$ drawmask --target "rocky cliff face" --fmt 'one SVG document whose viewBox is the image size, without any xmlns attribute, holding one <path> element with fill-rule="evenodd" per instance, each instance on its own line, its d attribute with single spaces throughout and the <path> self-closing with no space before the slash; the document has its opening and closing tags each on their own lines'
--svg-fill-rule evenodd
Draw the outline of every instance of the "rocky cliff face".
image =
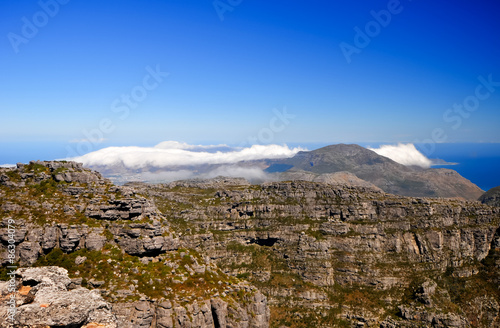
<svg viewBox="0 0 500 328">
<path fill-rule="evenodd" d="M 154 197 L 156 202 L 179 232 L 184 231 L 180 238 L 190 246 L 208 255 L 228 274 L 247 277 L 268 297 L 271 305 L 272 326 L 303 327 L 361 326 L 374 327 L 415 327 L 424 326 L 447 327 L 499 327 L 498 255 L 500 210 L 478 203 L 450 199 L 414 198 L 391 195 L 370 188 L 358 187 L 342 187 L 327 184 L 295 181 L 270 183 L 257 186 L 214 188 L 197 187 L 182 184 L 149 186 L 136 184 L 135 188 Z"/>
<path fill-rule="evenodd" d="M 119 188 L 75 163 L 35 162 L 13 169 L 0 169 L 1 258 L 4 265 L 0 273 L 5 279 L 8 245 L 13 237 L 20 268 L 17 273 L 20 327 L 98 327 L 102 325 L 122 327 L 445 327 L 500 327 L 500 209 L 476 202 L 451 199 L 395 196 L 368 185 L 344 186 L 338 181 L 353 178 L 348 175 L 331 177 L 330 183 L 295 181 L 251 185 L 240 179 L 223 179 L 177 182 L 165 185 L 130 184 Z M 70 304 L 55 300 L 61 295 L 75 303 L 72 314 L 64 311 Z M 16 227 L 14 236 L 8 232 L 8 219 L 14 219 Z M 0 316 L 6 316 L 4 301 L 0 306 Z M 1 298 L 6 296 L 5 285 L 0 285 Z"/>
<path fill-rule="evenodd" d="M 241 279 L 224 274 L 213 262 L 180 240 L 168 221 L 151 201 L 141 196 L 131 188 L 114 186 L 107 180 L 76 163 L 48 162 L 33 162 L 28 165 L 20 165 L 15 169 L 0 169 L 0 253 L 2 264 L 1 275 L 6 278 L 8 245 L 15 245 L 16 265 L 23 267 L 17 271 L 17 287 L 18 311 L 16 318 L 19 327 L 256 327 L 269 327 L 269 310 L 266 297 L 253 286 Z M 3 301 L 0 305 L 0 327 L 7 327 L 6 313 L 7 303 Z M 0 287 L 3 298 L 7 296 L 6 284 Z M 15 235 L 9 232 L 9 221 L 11 229 L 15 228 Z"/>
</svg>

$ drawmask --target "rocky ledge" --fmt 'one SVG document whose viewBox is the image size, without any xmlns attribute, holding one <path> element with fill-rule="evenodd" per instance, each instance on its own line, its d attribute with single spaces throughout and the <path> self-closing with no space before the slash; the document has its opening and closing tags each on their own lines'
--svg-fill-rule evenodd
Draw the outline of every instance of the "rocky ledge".
<svg viewBox="0 0 500 328">
<path fill-rule="evenodd" d="M 115 328 L 119 327 L 116 315 L 112 313 L 112 307 L 110 303 L 105 301 L 97 290 L 91 290 L 81 287 L 78 280 L 70 280 L 67 270 L 59 267 L 43 267 L 41 268 L 26 268 L 18 269 L 16 273 L 17 280 L 16 293 L 16 307 L 15 326 L 20 327 L 50 327 Z M 0 293 L 2 301 L 0 308 L 0 317 L 6 318 L 7 309 L 5 305 L 10 297 L 9 288 L 9 282 L 0 282 Z M 4 320 L 0 327 L 9 327 L 9 320 Z"/>
</svg>

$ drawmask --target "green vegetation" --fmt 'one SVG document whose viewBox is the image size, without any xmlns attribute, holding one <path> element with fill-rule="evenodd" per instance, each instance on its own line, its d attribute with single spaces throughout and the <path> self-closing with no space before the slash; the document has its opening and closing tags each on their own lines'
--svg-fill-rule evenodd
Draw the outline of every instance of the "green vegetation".
<svg viewBox="0 0 500 328">
<path fill-rule="evenodd" d="M 105 229 L 103 233 L 103 234 L 106 238 L 107 241 L 111 241 L 115 239 L 114 235 L 107 229 Z"/>
<path fill-rule="evenodd" d="M 45 165 L 39 164 L 35 162 L 33 162 L 29 164 L 24 166 L 24 171 L 27 172 L 36 174 L 45 173 L 50 173 L 50 170 Z"/>
<path fill-rule="evenodd" d="M 17 262 L 12 264 L 9 262 L 7 262 L 0 266 L 0 281 L 6 281 L 11 279 L 11 276 L 7 274 L 13 271 L 12 270 L 12 269 L 7 267 L 10 266 L 15 267 L 19 267 L 19 263 Z"/>
<path fill-rule="evenodd" d="M 318 241 L 323 240 L 325 240 L 325 238 L 324 234 L 320 231 L 316 229 L 312 229 L 310 226 L 309 228 L 305 233 L 313 237 Z"/>
<path fill-rule="evenodd" d="M 32 196 L 34 197 L 38 197 L 42 196 L 46 197 L 50 197 L 56 192 L 58 184 L 55 180 L 51 179 L 47 180 L 43 180 L 38 184 L 33 185 L 32 192 Z"/>
<path fill-rule="evenodd" d="M 68 170 L 68 169 L 64 167 L 59 167 L 61 168 L 58 168 L 52 172 L 52 176 L 55 176 L 61 173 L 69 171 Z"/>
<path fill-rule="evenodd" d="M 8 176 L 11 181 L 17 182 L 21 181 L 21 177 L 17 170 L 6 170 L 8 171 L 4 171 L 3 173 Z"/>
<path fill-rule="evenodd" d="M 237 278 L 231 278 L 218 271 L 205 270 L 201 273 L 191 272 L 185 267 L 192 266 L 196 261 L 202 263 L 199 254 L 191 250 L 182 249 L 162 256 L 163 261 L 144 263 L 139 257 L 125 254 L 116 246 L 107 243 L 102 251 L 91 251 L 83 249 L 67 254 L 58 248 L 39 258 L 33 266 L 59 266 L 67 269 L 71 278 L 81 278 L 90 289 L 93 281 L 101 281 L 105 283 L 98 288 L 104 288 L 110 292 L 107 297 L 110 300 L 116 300 L 111 297 L 117 294 L 117 290 L 130 290 L 130 286 L 136 285 L 136 291 L 129 296 L 129 300 L 137 299 L 141 293 L 153 299 L 172 298 L 175 294 L 186 293 L 194 297 L 210 297 L 216 291 L 223 292 L 225 287 L 238 282 Z M 85 261 L 79 265 L 74 262 L 79 257 L 86 257 Z M 167 263 L 176 263 L 177 269 L 173 268 Z"/>
</svg>

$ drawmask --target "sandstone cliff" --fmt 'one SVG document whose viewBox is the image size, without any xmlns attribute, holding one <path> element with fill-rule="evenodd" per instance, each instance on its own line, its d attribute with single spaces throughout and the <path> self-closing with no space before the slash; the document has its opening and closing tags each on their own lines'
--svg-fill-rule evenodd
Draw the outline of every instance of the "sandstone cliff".
<svg viewBox="0 0 500 328">
<path fill-rule="evenodd" d="M 271 325 L 291 327 L 417 327 L 424 326 L 447 327 L 498 327 L 500 322 L 498 281 L 500 233 L 500 210 L 479 203 L 450 199 L 402 197 L 383 193 L 372 188 L 337 186 L 319 183 L 292 181 L 250 186 L 216 188 L 196 187 L 192 185 L 133 185 L 142 192 L 151 195 L 177 231 L 184 232 L 180 238 L 192 247 L 208 255 L 228 274 L 246 277 L 268 296 L 271 307 Z"/>
<path fill-rule="evenodd" d="M 20 327 L 94 327 L 98 324 L 121 327 L 494 327 L 500 327 L 500 209 L 476 202 L 452 199 L 397 196 L 385 193 L 370 185 L 344 186 L 339 181 L 353 178 L 348 175 L 332 177 L 327 183 L 299 181 L 279 182 L 251 185 L 240 179 L 225 179 L 181 181 L 164 185 L 131 184 L 119 187 L 75 163 L 33 162 L 14 169 L 0 169 L 0 257 L 4 263 L 0 275 L 5 279 L 8 241 L 14 239 L 19 268 L 17 275 Z M 72 314 L 64 310 L 71 304 L 56 300 L 62 294 L 74 303 Z M 7 219 L 15 220 L 16 234 L 9 237 Z M 0 306 L 0 316 L 6 316 L 4 301 Z M 6 297 L 5 286 L 0 284 L 1 297 Z"/>
<path fill-rule="evenodd" d="M 266 298 L 253 286 L 241 279 L 224 274 L 217 266 L 202 254 L 188 247 L 171 228 L 168 221 L 149 200 L 139 195 L 130 188 L 114 186 L 97 173 L 83 168 L 80 164 L 68 162 L 32 162 L 28 165 L 20 165 L 15 169 L 0 169 L 0 214 L 2 219 L 0 233 L 1 275 L 5 277 L 8 262 L 7 249 L 9 244 L 15 243 L 17 265 L 23 268 L 18 270 L 18 312 L 16 318 L 18 327 L 91 327 L 95 324 L 104 324 L 109 327 L 268 327 L 269 311 Z M 7 327 L 5 301 L 0 306 L 0 327 Z M 15 235 L 9 233 L 9 219 L 14 221 Z M 2 297 L 6 297 L 5 284 L 0 289 Z M 28 289 L 28 299 L 23 295 Z"/>
</svg>

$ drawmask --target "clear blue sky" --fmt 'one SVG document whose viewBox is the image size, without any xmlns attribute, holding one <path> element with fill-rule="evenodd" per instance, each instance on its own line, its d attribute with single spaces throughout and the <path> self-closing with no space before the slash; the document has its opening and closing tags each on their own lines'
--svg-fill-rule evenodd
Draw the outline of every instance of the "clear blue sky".
<svg viewBox="0 0 500 328">
<path fill-rule="evenodd" d="M 390 142 L 416 142 L 431 138 L 436 128 L 450 142 L 500 142 L 500 85 L 479 88 L 481 99 L 474 103 L 479 76 L 500 82 L 499 3 L 495 1 L 446 1 L 402 0 L 397 6 L 397 1 L 274 1 L 251 0 L 191 1 L 187 0 L 63 1 L 55 7 L 56 0 L 29 1 L 3 0 L 0 4 L 0 111 L 1 115 L 0 144 L 4 152 L 14 153 L 23 144 L 37 145 L 37 150 L 51 144 L 49 155 L 64 157 L 66 146 L 74 147 L 78 140 L 93 139 L 92 150 L 108 145 L 153 145 L 166 139 L 198 144 L 242 144 L 261 134 L 257 142 L 287 143 Z M 340 44 L 355 46 L 356 27 L 363 31 L 369 27 L 369 40 L 346 60 Z M 379 12 L 389 8 L 390 22 L 376 23 L 371 11 Z M 452 112 L 454 104 L 462 104 L 467 98 L 475 111 Z M 284 107 L 294 117 L 284 126 L 273 109 L 282 112 Z M 139 101 L 127 106 L 121 98 L 134 90 Z M 170 73 L 154 80 L 147 69 Z M 97 143 L 99 134 L 89 132 L 102 131 L 103 143 Z"/>
</svg>

